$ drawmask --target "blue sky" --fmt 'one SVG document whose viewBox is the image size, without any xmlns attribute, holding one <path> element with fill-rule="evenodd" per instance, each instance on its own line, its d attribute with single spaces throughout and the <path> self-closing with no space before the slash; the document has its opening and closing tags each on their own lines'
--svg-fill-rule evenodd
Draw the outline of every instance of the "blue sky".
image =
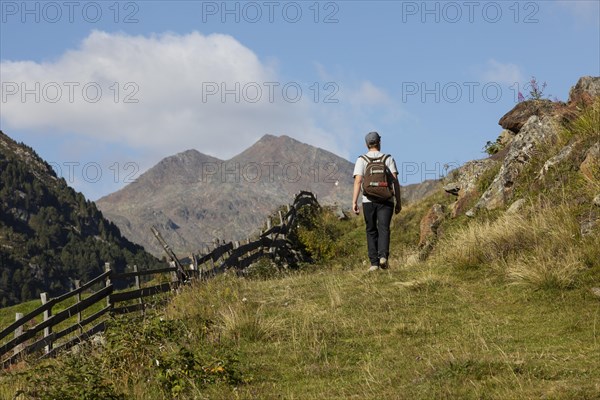
<svg viewBox="0 0 600 400">
<path fill-rule="evenodd" d="M 392 153 L 403 170 L 402 183 L 412 183 L 444 174 L 444 165 L 455 166 L 484 155 L 481 148 L 501 132 L 497 120 L 515 105 L 518 90 L 527 95 L 526 82 L 533 76 L 548 83 L 544 94 L 567 101 L 569 88 L 583 75 L 600 76 L 600 6 L 598 1 L 262 1 L 164 1 L 29 2 L 1 0 L 0 35 L 1 129 L 10 136 L 31 146 L 60 172 L 70 184 L 93 200 L 120 188 L 164 157 L 192 148 L 226 160 L 267 134 L 286 135 L 329 150 L 352 161 L 364 150 L 363 136 L 372 129 L 381 132 L 384 152 Z"/>
</svg>

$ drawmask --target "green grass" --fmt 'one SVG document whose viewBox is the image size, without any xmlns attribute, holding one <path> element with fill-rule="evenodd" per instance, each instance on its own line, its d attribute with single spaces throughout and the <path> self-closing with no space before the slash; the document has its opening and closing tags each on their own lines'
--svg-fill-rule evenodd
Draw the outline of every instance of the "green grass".
<svg viewBox="0 0 600 400">
<path fill-rule="evenodd" d="M 443 234 L 427 262 L 415 261 L 420 220 L 434 203 L 449 204 L 454 198 L 441 193 L 407 207 L 393 219 L 391 269 L 368 274 L 363 217 L 340 221 L 328 213 L 307 216 L 305 229 L 293 239 L 315 254 L 315 262 L 294 271 L 278 271 L 267 264 L 253 279 L 242 279 L 230 274 L 194 284 L 171 297 L 165 309 L 155 314 L 113 319 L 102 346 L 89 346 L 76 353 L 40 363 L 23 364 L 0 374 L 0 398 L 12 399 L 19 388 L 27 392 L 19 398 L 45 399 L 64 398 L 99 399 L 439 399 L 600 399 L 600 301 L 589 288 L 600 285 L 600 235 L 580 236 L 580 219 L 596 212 L 590 202 L 599 182 L 584 180 L 578 170 L 582 152 L 598 139 L 594 123 L 598 110 L 590 109 L 568 129 L 557 145 L 538 152 L 524 169 L 515 189 L 518 196 L 527 199 L 527 205 L 518 214 L 504 214 L 503 210 L 479 213 L 476 218 L 447 218 L 438 230 Z M 581 139 L 572 156 L 553 168 L 543 181 L 536 178 L 539 168 L 568 141 Z M 479 182 L 485 187 L 493 178 L 491 172 Z"/>
<path fill-rule="evenodd" d="M 448 275 L 443 266 L 433 268 L 420 265 L 409 268 L 393 268 L 387 272 L 368 275 L 361 266 L 345 271 L 325 270 L 266 281 L 242 280 L 228 276 L 190 287 L 172 301 L 165 316 L 179 331 L 154 333 L 154 343 L 140 345 L 143 335 L 120 334 L 121 350 L 112 349 L 92 356 L 98 373 L 110 380 L 126 398 L 149 399 L 171 399 L 158 383 L 160 371 L 154 360 L 172 356 L 181 345 L 195 353 L 233 353 L 237 361 L 235 369 L 243 378 L 240 383 L 219 382 L 203 386 L 196 380 L 187 385 L 182 398 L 299 398 L 303 399 L 356 398 L 364 399 L 403 398 L 598 398 L 600 384 L 600 303 L 582 288 L 568 291 L 533 291 L 489 281 L 483 272 Z M 8 386 L 25 377 L 9 373 L 0 377 L 1 393 L 10 393 Z M 50 361 L 64 367 L 73 365 L 85 372 L 91 366 L 80 362 Z M 146 321 L 147 326 L 160 326 L 159 316 Z"/>
</svg>

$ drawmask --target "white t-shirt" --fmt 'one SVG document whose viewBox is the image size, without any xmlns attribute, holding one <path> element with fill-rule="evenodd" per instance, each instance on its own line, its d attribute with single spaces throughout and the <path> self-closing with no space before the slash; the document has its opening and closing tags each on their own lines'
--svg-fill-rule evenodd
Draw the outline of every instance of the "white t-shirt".
<svg viewBox="0 0 600 400">
<path fill-rule="evenodd" d="M 353 175 L 354 177 L 358 175 L 364 176 L 365 171 L 367 163 L 362 157 L 358 157 L 357 161 L 356 161 L 354 170 Z M 386 166 L 388 167 L 392 174 L 398 174 L 395 161 L 391 156 L 386 159 Z M 383 157 L 384 153 L 377 151 L 370 151 L 366 153 L 367 157 L 372 158 L 376 158 Z M 367 197 L 363 195 L 362 200 L 363 203 L 371 201 Z"/>
</svg>

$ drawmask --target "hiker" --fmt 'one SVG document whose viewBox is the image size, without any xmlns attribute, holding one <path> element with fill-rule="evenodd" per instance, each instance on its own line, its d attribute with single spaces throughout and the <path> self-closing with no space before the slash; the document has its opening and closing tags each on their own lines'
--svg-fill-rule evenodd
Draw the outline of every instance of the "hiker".
<svg viewBox="0 0 600 400">
<path fill-rule="evenodd" d="M 354 185 L 352 207 L 355 214 L 359 215 L 358 198 L 362 188 L 362 197 L 363 213 L 366 225 L 367 242 L 370 265 L 369 271 L 388 268 L 390 233 L 390 224 L 392 216 L 392 212 L 399 213 L 401 209 L 400 189 L 397 177 L 398 173 L 394 158 L 381 152 L 381 136 L 376 132 L 371 132 L 366 135 L 365 139 L 368 152 L 357 159 L 354 170 Z"/>
</svg>

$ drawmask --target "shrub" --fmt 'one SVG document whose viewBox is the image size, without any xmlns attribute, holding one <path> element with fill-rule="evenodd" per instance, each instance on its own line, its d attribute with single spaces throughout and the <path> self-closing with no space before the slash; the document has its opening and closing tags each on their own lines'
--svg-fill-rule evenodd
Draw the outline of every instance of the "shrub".
<svg viewBox="0 0 600 400">
<path fill-rule="evenodd" d="M 347 242 L 341 237 L 345 234 L 342 224 L 332 212 L 323 209 L 316 211 L 309 211 L 297 219 L 302 222 L 296 232 L 297 238 L 300 244 L 310 255 L 316 262 L 325 262 L 337 257 L 343 256 L 347 254 Z"/>
</svg>

